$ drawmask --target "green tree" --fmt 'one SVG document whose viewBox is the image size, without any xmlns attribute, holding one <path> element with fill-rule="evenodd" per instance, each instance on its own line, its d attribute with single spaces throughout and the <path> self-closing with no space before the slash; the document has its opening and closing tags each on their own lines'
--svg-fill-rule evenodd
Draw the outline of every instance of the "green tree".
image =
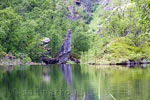
<svg viewBox="0 0 150 100">
<path fill-rule="evenodd" d="M 10 52 L 15 53 L 17 50 L 19 41 L 18 39 L 19 35 L 16 31 L 19 27 L 21 25 L 19 25 L 21 21 L 21 17 L 14 12 L 12 8 L 8 7 L 10 8 L 3 9 L 5 10 L 0 10 L 0 35 L 1 33 L 0 38 L 0 42 L 2 46 L 4 51 L 8 53 L 8 52 L 12 51 Z"/>
<path fill-rule="evenodd" d="M 150 18 L 149 19 L 150 13 L 150 8 L 149 4 L 150 6 L 150 1 L 148 0 L 133 0 L 131 1 L 135 1 L 136 4 L 138 8 L 137 7 L 138 11 L 139 19 L 139 24 L 141 24 L 143 28 L 143 30 L 147 31 L 145 32 L 150 32 L 150 22 L 149 24 Z"/>
</svg>

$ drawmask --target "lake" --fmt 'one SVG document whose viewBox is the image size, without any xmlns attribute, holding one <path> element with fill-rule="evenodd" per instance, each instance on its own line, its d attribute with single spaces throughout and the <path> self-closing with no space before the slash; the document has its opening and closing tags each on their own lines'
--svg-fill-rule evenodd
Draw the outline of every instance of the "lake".
<svg viewBox="0 0 150 100">
<path fill-rule="evenodd" d="M 97 67 L 99 66 L 79 65 L 59 65 L 37 66 L 25 66 L 21 65 L 23 66 L 1 66 L 0 69 L 0 100 L 149 100 L 150 96 L 150 65 L 143 69 L 141 68 L 131 68 L 116 66 L 103 66 Z"/>
</svg>

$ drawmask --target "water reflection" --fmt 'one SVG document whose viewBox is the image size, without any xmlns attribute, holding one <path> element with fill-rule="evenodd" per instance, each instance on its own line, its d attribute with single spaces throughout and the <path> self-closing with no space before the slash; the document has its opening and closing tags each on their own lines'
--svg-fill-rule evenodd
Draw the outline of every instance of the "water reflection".
<svg viewBox="0 0 150 100">
<path fill-rule="evenodd" d="M 90 67 L 87 65 L 69 65 L 65 64 L 67 65 L 61 65 L 39 66 L 23 66 L 17 67 L 8 66 L 6 69 L 6 66 L 0 67 L 0 100 L 56 100 L 115 100 L 113 99 L 120 100 L 149 100 L 150 96 L 150 84 L 149 86 L 150 78 L 150 66 L 143 67 L 146 69 L 137 68 L 129 69 L 131 68 L 124 67 L 120 67 L 112 66 L 106 67 L 102 66 L 101 68 Z"/>
<path fill-rule="evenodd" d="M 46 68 L 47 67 L 43 67 L 43 81 L 47 83 L 47 84 L 50 83 L 50 78 L 51 80 L 50 73 L 50 67 Z"/>
<path fill-rule="evenodd" d="M 137 65 L 133 64 L 126 64 L 128 65 L 124 65 L 124 67 L 134 68 L 138 67 L 136 68 L 145 68 L 149 65 L 147 64 L 135 64 Z"/>
<path fill-rule="evenodd" d="M 71 66 L 68 64 L 59 64 L 59 66 L 63 74 L 64 78 L 65 79 L 67 83 L 70 88 L 70 92 L 71 90 L 70 95 L 70 96 L 69 100 L 77 100 L 77 98 L 75 94 L 72 89 L 72 73 Z"/>
<path fill-rule="evenodd" d="M 59 64 L 59 66 L 63 74 L 64 78 L 69 86 L 72 87 L 72 72 L 71 68 L 69 64 Z"/>
</svg>

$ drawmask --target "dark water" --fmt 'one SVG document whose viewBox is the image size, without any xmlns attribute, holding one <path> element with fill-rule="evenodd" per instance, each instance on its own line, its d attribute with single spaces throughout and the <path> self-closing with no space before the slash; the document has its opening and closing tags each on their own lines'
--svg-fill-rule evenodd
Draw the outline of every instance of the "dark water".
<svg viewBox="0 0 150 100">
<path fill-rule="evenodd" d="M 150 66 L 148 66 L 144 69 L 138 68 L 134 68 L 114 67 L 115 66 L 107 67 L 95 68 L 95 66 L 81 65 L 51 65 L 49 66 L 15 66 L 15 68 L 11 66 L 1 66 L 0 69 L 0 100 L 150 100 Z"/>
</svg>

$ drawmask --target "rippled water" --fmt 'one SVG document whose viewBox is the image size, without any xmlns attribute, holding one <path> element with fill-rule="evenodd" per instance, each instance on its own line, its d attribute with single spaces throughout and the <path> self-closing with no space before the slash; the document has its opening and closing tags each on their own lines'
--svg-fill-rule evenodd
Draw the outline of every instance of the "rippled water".
<svg viewBox="0 0 150 100">
<path fill-rule="evenodd" d="M 0 69 L 0 100 L 149 100 L 150 96 L 150 66 L 148 66 L 144 69 L 138 68 L 129 68 L 112 66 L 108 66 L 106 67 L 102 66 L 98 68 L 94 66 L 82 65 L 51 65 L 47 66 L 1 66 Z"/>
</svg>

